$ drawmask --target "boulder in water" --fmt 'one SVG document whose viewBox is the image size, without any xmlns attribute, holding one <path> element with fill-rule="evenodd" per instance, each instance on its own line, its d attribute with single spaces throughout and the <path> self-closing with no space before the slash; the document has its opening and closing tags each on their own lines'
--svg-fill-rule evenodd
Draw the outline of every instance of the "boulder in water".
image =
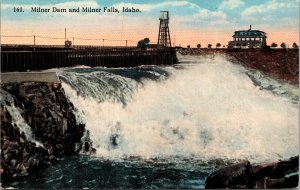
<svg viewBox="0 0 300 190">
<path fill-rule="evenodd" d="M 262 163 L 252 164 L 248 161 L 243 162 L 236 164 L 231 165 L 220 169 L 212 173 L 206 180 L 205 184 L 205 188 L 211 189 L 214 188 L 292 188 L 298 186 L 299 178 L 299 156 L 295 156 L 287 160 L 274 162 L 268 162 Z"/>
<path fill-rule="evenodd" d="M 241 185 L 245 185 L 246 188 L 248 183 L 249 185 L 249 178 L 251 174 L 251 168 L 250 163 L 249 161 L 245 161 L 240 163 L 231 165 L 214 172 L 207 178 L 205 184 L 206 184 L 205 188 L 211 189 L 212 188 L 237 188 Z"/>
</svg>

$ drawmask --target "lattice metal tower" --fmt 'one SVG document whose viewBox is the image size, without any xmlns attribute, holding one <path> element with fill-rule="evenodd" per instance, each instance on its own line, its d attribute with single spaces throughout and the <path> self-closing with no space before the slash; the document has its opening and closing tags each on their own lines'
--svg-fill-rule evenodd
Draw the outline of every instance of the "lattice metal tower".
<svg viewBox="0 0 300 190">
<path fill-rule="evenodd" d="M 161 11 L 160 18 L 159 16 L 160 24 L 158 38 L 158 45 L 161 45 L 167 47 L 171 47 L 171 40 L 169 30 L 169 25 L 168 27 L 169 21 L 169 12 L 167 11 Z"/>
</svg>

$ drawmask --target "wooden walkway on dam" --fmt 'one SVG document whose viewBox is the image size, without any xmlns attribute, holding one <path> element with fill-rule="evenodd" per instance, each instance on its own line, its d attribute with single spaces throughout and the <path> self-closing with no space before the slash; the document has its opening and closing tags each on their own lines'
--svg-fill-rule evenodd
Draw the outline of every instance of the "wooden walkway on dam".
<svg viewBox="0 0 300 190">
<path fill-rule="evenodd" d="M 62 46 L 25 46 L 1 45 L 1 72 L 23 71 L 34 70 L 41 70 L 53 68 L 70 67 L 82 65 L 93 67 L 133 67 L 143 65 L 171 65 L 177 63 L 176 50 L 168 48 L 164 49 L 150 49 L 144 50 L 134 47 L 109 47 L 77 46 L 69 48 Z"/>
</svg>

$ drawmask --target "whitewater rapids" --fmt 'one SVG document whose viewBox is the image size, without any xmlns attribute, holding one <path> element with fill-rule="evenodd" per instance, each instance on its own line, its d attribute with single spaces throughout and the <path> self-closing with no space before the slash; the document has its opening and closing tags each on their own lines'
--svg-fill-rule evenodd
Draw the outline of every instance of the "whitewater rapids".
<svg viewBox="0 0 300 190">
<path fill-rule="evenodd" d="M 60 70 L 59 76 L 63 81 L 63 88 L 77 110 L 78 122 L 86 122 L 86 127 L 90 132 L 97 156 L 112 159 L 125 158 L 131 156 L 136 156 L 147 159 L 154 158 L 167 158 L 171 157 L 204 159 L 246 159 L 257 162 L 262 161 L 287 158 L 298 154 L 299 146 L 298 140 L 299 134 L 298 123 L 298 87 L 281 83 L 258 72 L 250 71 L 239 65 L 231 63 L 222 56 L 217 56 L 212 58 L 194 57 L 179 57 L 180 64 L 174 67 L 160 67 L 156 66 L 148 67 L 112 69 L 100 68 L 76 68 Z"/>
</svg>

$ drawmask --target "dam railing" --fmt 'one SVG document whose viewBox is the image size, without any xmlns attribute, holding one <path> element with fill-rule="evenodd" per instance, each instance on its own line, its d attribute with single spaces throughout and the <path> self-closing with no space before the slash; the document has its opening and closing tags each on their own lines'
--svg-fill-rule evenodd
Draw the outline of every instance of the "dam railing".
<svg viewBox="0 0 300 190">
<path fill-rule="evenodd" d="M 176 50 L 174 49 L 150 49 L 144 50 L 133 47 L 107 47 L 103 48 L 89 47 L 76 47 L 69 48 L 53 46 L 9 46 L 1 46 L 1 72 L 41 70 L 53 68 L 70 67 L 81 65 L 93 67 L 133 67 L 143 65 L 171 65 L 177 63 Z"/>
</svg>

